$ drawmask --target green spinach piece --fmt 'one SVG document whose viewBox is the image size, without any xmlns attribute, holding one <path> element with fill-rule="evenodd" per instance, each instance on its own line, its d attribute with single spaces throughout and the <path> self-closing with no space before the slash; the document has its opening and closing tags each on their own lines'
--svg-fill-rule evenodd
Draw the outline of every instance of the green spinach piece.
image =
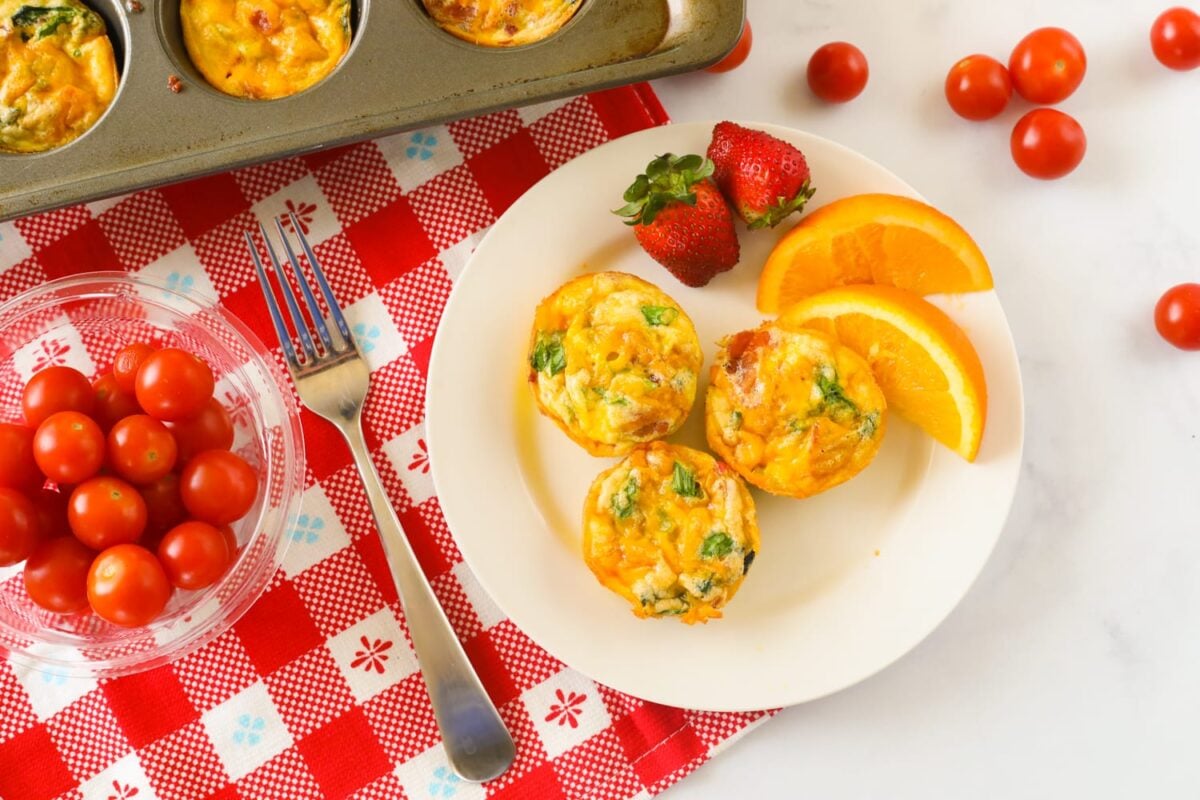
<svg viewBox="0 0 1200 800">
<path fill-rule="evenodd" d="M 685 497 L 693 497 L 698 498 L 703 497 L 703 490 L 696 481 L 694 472 L 676 460 L 674 464 L 672 479 L 672 487 L 676 494 Z"/>
<path fill-rule="evenodd" d="M 611 500 L 611 509 L 615 518 L 619 520 L 626 519 L 633 515 L 636 508 L 636 500 L 639 487 L 635 476 L 631 475 L 621 489 L 613 494 Z"/>
<path fill-rule="evenodd" d="M 704 541 L 701 548 L 701 556 L 704 558 L 722 557 L 729 554 L 733 548 L 733 541 L 727 533 L 720 531 L 714 531 L 707 536 Z"/>
<path fill-rule="evenodd" d="M 642 314 L 649 326 L 660 326 L 669 325 L 677 319 L 679 315 L 678 309 L 670 307 L 647 305 L 641 307 Z"/>
<path fill-rule="evenodd" d="M 532 369 L 551 377 L 565 370 L 566 364 L 565 351 L 562 344 L 563 331 L 557 331 L 550 333 L 539 332 L 530 361 Z"/>
</svg>

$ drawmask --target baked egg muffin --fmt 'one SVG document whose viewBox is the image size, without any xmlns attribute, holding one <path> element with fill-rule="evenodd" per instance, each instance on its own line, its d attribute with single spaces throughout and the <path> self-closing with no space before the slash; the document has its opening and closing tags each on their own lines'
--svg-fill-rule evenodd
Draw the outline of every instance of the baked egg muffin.
<svg viewBox="0 0 1200 800">
<path fill-rule="evenodd" d="M 582 4 L 582 0 L 423 0 L 426 10 L 439 26 L 456 37 L 477 45 L 500 47 L 528 44 L 545 38 L 557 31 L 571 18 Z"/>
<path fill-rule="evenodd" d="M 635 445 L 668 436 L 682 426 L 694 402 L 703 355 L 693 324 L 677 303 L 654 285 L 625 273 L 605 272 L 585 275 L 567 282 L 537 306 L 528 352 L 529 382 L 540 411 L 553 420 L 572 439 L 596 456 L 626 455 Z"/>
<path fill-rule="evenodd" d="M 310 87 L 331 73 L 347 53 L 351 39 L 350 0 L 182 0 L 180 10 L 185 45 L 191 60 L 211 85 L 228 95 L 256 99 L 276 99 L 294 94 Z"/>
<path fill-rule="evenodd" d="M 715 453 L 729 462 L 748 482 L 771 493 L 802 498 L 822 492 L 853 477 L 868 465 L 879 449 L 886 427 L 886 401 L 866 361 L 827 334 L 774 321 L 724 338 L 711 372 L 705 414 L 707 441 Z"/>
<path fill-rule="evenodd" d="M 600 474 L 592 484 L 584 506 L 583 554 L 586 563 L 602 584 L 629 601 L 636 617 L 676 616 L 688 625 L 723 616 L 721 610 L 736 593 L 761 546 L 754 503 L 746 487 L 732 469 L 703 452 L 661 441 L 636 448 L 621 462 Z"/>
<path fill-rule="evenodd" d="M 76 0 L 0 0 L 0 151 L 26 153 L 41 152 L 64 145 L 83 134 L 99 120 L 113 100 L 119 83 L 115 56 L 102 17 Z"/>
</svg>

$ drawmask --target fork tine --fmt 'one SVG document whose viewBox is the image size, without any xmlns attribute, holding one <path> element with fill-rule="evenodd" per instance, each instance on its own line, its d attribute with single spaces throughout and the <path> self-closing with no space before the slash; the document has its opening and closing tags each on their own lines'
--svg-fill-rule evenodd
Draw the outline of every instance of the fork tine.
<svg viewBox="0 0 1200 800">
<path fill-rule="evenodd" d="M 246 243 L 258 276 L 260 287 L 265 299 L 277 337 L 281 344 L 289 368 L 296 370 L 299 366 L 295 351 L 273 291 L 269 283 L 257 248 L 254 242 L 250 231 L 244 231 Z"/>
<path fill-rule="evenodd" d="M 275 217 L 275 224 L 281 239 L 288 260 L 299 284 L 304 301 L 322 342 L 327 353 L 333 352 L 333 343 L 316 299 L 298 261 L 280 217 Z M 303 242 L 303 234 L 297 220 L 292 216 L 293 230 Z"/>
<path fill-rule="evenodd" d="M 334 321 L 348 346 L 354 349 L 355 343 L 348 325 L 317 258 L 304 235 L 300 231 L 299 222 L 294 212 L 289 213 L 294 231 L 298 231 L 298 237 L 304 253 L 312 269 L 314 275 Z"/>
<path fill-rule="evenodd" d="M 317 359 L 316 351 L 310 334 L 289 283 L 285 275 L 265 227 L 260 221 L 259 228 L 263 239 L 266 245 L 267 252 L 272 265 L 298 336 L 306 359 L 310 361 Z"/>
</svg>

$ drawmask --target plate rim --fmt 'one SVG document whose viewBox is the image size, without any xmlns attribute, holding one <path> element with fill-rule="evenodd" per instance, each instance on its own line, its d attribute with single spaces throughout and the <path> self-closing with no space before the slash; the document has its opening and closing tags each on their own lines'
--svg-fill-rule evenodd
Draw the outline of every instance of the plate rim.
<svg viewBox="0 0 1200 800">
<path fill-rule="evenodd" d="M 1024 383 L 1019 356 L 1008 315 L 995 288 L 969 294 L 993 297 L 1004 325 L 1004 332 L 1015 373 L 1015 453 L 1012 458 L 1013 466 L 1003 512 L 998 514 L 988 546 L 961 589 L 938 617 L 897 653 L 860 674 L 853 674 L 817 694 L 800 692 L 771 706 L 718 703 L 679 703 L 679 698 L 661 694 L 638 692 L 612 685 L 554 652 L 541 637 L 519 623 L 479 570 L 475 568 L 470 545 L 464 547 L 451 518 L 452 514 L 441 501 L 445 473 L 440 470 L 437 456 L 441 415 L 432 401 L 435 375 L 444 349 L 443 326 L 449 325 L 453 309 L 464 293 L 459 289 L 477 267 L 477 255 L 493 237 L 496 230 L 508 216 L 521 213 L 523 207 L 531 203 L 540 185 L 552 175 L 618 142 L 653 135 L 664 129 L 712 130 L 718 119 L 675 123 L 643 129 L 609 140 L 576 156 L 548 173 L 521 195 L 491 226 L 475 248 L 454 283 L 438 324 L 430 354 L 424 408 L 426 441 L 435 493 L 451 534 L 474 578 L 503 615 L 536 644 L 569 668 L 613 689 L 648 701 L 713 712 L 753 712 L 802 704 L 844 691 L 882 672 L 915 650 L 958 609 L 990 560 L 1010 517 L 1021 479 L 1026 430 L 1026 417 Z M 890 176 L 914 198 L 928 203 L 927 199 L 906 180 L 887 167 L 848 146 L 802 129 L 756 120 L 733 120 L 738 124 L 777 135 L 798 135 L 815 141 L 844 157 L 862 162 Z"/>
</svg>

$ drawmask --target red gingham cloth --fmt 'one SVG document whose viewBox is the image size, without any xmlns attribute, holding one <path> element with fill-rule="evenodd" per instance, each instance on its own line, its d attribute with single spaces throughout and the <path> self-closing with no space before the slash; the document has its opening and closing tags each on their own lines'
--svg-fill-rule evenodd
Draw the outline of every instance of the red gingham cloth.
<svg viewBox="0 0 1200 800">
<path fill-rule="evenodd" d="M 518 760 L 504 776 L 483 786 L 462 782 L 448 769 L 397 599 L 348 451 L 333 428 L 307 411 L 301 412 L 307 447 L 306 487 L 284 567 L 255 606 L 229 632 L 177 663 L 135 676 L 99 682 L 24 670 L 0 661 L 0 799 L 81 798 L 100 800 L 306 798 L 609 800 L 651 797 L 681 778 L 767 715 L 694 712 L 647 703 L 612 691 L 561 665 L 500 613 L 466 567 L 441 514 L 430 476 L 422 423 L 426 374 L 435 327 L 454 280 L 489 226 L 518 196 L 551 170 L 594 145 L 668 120 L 649 87 L 641 85 L 499 113 L 0 224 L 0 300 L 54 277 L 85 270 L 120 269 L 156 276 L 177 289 L 217 298 L 269 343 L 274 339 L 241 232 L 290 209 L 302 220 L 373 370 L 372 390 L 366 406 L 365 432 L 384 483 L 421 562 L 469 655 L 517 742 Z"/>
</svg>

